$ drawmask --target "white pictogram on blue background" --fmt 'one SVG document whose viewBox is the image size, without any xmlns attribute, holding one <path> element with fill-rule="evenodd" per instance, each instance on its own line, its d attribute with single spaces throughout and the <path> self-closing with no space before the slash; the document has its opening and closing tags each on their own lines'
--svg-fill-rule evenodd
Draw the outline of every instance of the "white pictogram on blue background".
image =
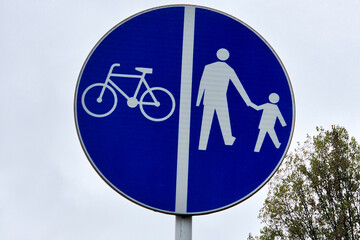
<svg viewBox="0 0 360 240">
<path fill-rule="evenodd" d="M 127 100 L 127 106 L 131 108 L 139 107 L 143 116 L 152 121 L 163 121 L 169 118 L 175 110 L 175 101 L 173 96 L 167 89 L 159 87 L 150 87 L 145 78 L 146 74 L 151 74 L 153 70 L 152 68 L 135 67 L 135 70 L 142 74 L 122 74 L 113 72 L 115 67 L 120 67 L 120 64 L 114 62 L 111 66 L 108 74 L 104 83 L 94 83 L 85 89 L 82 95 L 81 102 L 84 109 L 88 114 L 94 117 L 105 117 L 111 114 L 116 108 L 118 101 L 116 90 Z M 114 82 L 113 78 L 134 78 L 139 80 L 136 88 L 132 96 L 127 94 Z M 104 94 L 106 90 L 111 90 L 111 100 L 113 103 L 107 110 L 105 106 L 101 110 L 103 101 Z M 159 110 L 162 106 L 170 106 L 167 111 L 165 111 L 164 115 L 160 117 L 152 117 L 151 112 Z M 95 108 L 100 108 L 101 113 L 90 110 L 89 106 L 96 105 Z M 95 99 L 91 97 L 87 98 L 91 91 L 95 91 L 96 97 Z M 145 90 L 140 97 L 138 97 L 141 86 L 145 86 Z M 159 95 L 163 95 L 166 97 L 159 101 Z M 148 105 L 151 110 L 146 110 Z M 87 102 L 89 101 L 93 101 L 92 103 Z"/>
<path fill-rule="evenodd" d="M 228 208 L 248 198 L 263 186 L 277 170 L 289 146 L 294 126 L 295 110 L 294 99 L 290 82 L 281 61 L 266 41 L 256 32 L 240 21 L 226 14 L 202 7 L 186 5 L 178 5 L 157 8 L 142 12 L 117 25 L 103 37 L 90 53 L 81 71 L 76 89 L 75 104 L 75 117 L 78 134 L 84 150 L 92 165 L 102 178 L 116 191 L 133 202 L 156 211 L 173 214 L 205 214 Z"/>
</svg>

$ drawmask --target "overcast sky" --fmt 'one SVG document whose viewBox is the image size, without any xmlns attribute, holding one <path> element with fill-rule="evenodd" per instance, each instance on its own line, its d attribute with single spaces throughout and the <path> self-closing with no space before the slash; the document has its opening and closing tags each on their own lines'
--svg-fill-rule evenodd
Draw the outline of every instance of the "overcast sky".
<svg viewBox="0 0 360 240">
<path fill-rule="evenodd" d="M 348 129 L 350 135 L 360 139 L 360 80 L 360 2 L 356 0 L 339 1 L 327 0 L 310 1 L 258 0 L 241 1 L 237 0 L 167 1 L 144 0 L 134 1 L 96 1 L 14 0 L 10 1 L 0 0 L 0 103 L 1 115 L 0 136 L 0 239 L 32 239 L 36 240 L 61 239 L 151 239 L 162 240 L 174 238 L 175 217 L 154 212 L 133 204 L 108 187 L 92 168 L 83 152 L 77 137 L 73 116 L 74 93 L 78 75 L 85 60 L 91 49 L 104 34 L 119 22 L 136 13 L 157 6 L 178 3 L 192 3 L 221 10 L 245 22 L 262 35 L 276 51 L 287 70 L 294 90 L 296 106 L 296 125 L 291 149 L 299 142 L 304 142 L 306 134 L 315 134 L 315 126 L 323 126 L 328 129 L 333 124 L 338 124 Z M 267 192 L 266 187 L 246 201 L 232 208 L 218 213 L 193 218 L 193 240 L 245 239 L 249 232 L 257 235 L 261 226 L 257 217 Z"/>
</svg>

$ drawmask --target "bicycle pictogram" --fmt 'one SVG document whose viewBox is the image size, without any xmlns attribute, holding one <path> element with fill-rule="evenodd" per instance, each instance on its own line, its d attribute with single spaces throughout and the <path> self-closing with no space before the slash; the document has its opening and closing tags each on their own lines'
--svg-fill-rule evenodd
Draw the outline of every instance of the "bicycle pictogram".
<svg viewBox="0 0 360 240">
<path fill-rule="evenodd" d="M 81 102 L 84 109 L 91 116 L 99 118 L 105 117 L 111 114 L 115 109 L 118 102 L 118 98 L 116 92 L 117 90 L 127 101 L 127 106 L 131 108 L 139 107 L 142 114 L 149 120 L 158 122 L 168 119 L 173 113 L 175 109 L 175 100 L 172 94 L 167 89 L 160 87 L 150 87 L 145 78 L 146 74 L 151 74 L 153 69 L 152 68 L 136 67 L 134 69 L 141 73 L 140 75 L 132 74 L 122 74 L 114 72 L 114 68 L 121 65 L 118 63 L 114 63 L 110 68 L 104 83 L 95 83 L 87 87 L 84 91 L 81 98 Z M 135 78 L 139 79 L 135 92 L 132 96 L 127 95 L 111 78 L 113 77 L 122 78 Z M 138 98 L 140 90 L 143 85 L 147 89 L 141 94 L 140 98 Z M 98 110 L 99 106 L 102 111 L 96 110 L 94 109 L 94 104 Z M 104 98 L 112 98 L 105 101 Z M 163 106 L 166 109 L 159 109 Z"/>
</svg>

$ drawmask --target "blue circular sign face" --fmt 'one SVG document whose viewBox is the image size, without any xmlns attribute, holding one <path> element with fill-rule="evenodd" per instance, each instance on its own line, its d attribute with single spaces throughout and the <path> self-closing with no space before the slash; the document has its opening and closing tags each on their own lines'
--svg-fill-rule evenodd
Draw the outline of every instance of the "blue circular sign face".
<svg viewBox="0 0 360 240">
<path fill-rule="evenodd" d="M 243 201 L 260 189 L 277 170 L 288 149 L 294 128 L 295 108 L 291 85 L 284 67 L 276 54 L 265 40 L 251 28 L 235 18 L 221 12 L 203 7 L 188 5 L 174 5 L 147 10 L 131 17 L 118 24 L 105 35 L 92 50 L 81 71 L 75 92 L 75 120 L 80 142 L 91 164 L 99 174 L 114 190 L 135 203 L 162 213 L 192 215 L 209 213 L 225 209 Z"/>
</svg>

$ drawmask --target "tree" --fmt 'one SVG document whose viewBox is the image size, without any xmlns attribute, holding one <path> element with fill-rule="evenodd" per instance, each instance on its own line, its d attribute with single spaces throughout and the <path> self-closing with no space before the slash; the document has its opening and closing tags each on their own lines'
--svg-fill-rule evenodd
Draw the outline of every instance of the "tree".
<svg viewBox="0 0 360 240">
<path fill-rule="evenodd" d="M 249 235 L 247 239 L 248 240 L 257 240 L 260 239 L 256 236 L 252 236 L 252 235 L 250 232 Z"/>
<path fill-rule="evenodd" d="M 326 131 L 321 127 L 317 128 L 318 135 L 312 137 L 308 136 L 302 147 L 299 143 L 294 153 L 289 154 L 276 175 L 270 183 L 268 195 L 260 212 L 259 217 L 265 225 L 261 231 L 260 240 L 306 240 L 310 239 L 319 240 L 349 240 L 360 239 L 360 215 L 359 211 L 360 199 L 360 148 L 354 137 L 350 138 L 345 128 L 333 125 L 331 129 Z M 250 235 L 248 239 L 256 239 Z"/>
</svg>

